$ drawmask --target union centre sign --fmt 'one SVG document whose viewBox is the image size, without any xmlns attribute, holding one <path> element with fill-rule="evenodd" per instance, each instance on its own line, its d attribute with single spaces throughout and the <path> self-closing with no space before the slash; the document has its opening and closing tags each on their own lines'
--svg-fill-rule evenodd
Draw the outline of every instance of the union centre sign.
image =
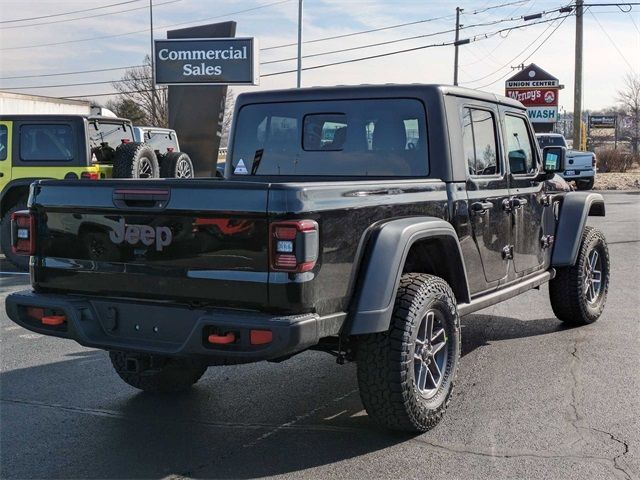
<svg viewBox="0 0 640 480">
<path fill-rule="evenodd" d="M 199 38 L 197 39 L 178 39 L 154 40 L 154 80 L 157 85 L 257 85 L 259 77 L 258 68 L 258 49 L 254 38 Z"/>
</svg>

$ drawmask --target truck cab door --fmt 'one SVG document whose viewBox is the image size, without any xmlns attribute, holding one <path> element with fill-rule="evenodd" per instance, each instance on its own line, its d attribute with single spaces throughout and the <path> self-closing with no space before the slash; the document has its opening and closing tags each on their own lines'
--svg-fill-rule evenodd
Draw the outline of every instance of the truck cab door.
<svg viewBox="0 0 640 480">
<path fill-rule="evenodd" d="M 508 257 L 505 253 L 511 242 L 511 222 L 508 210 L 509 195 L 508 180 L 501 151 L 499 146 L 498 111 L 493 105 L 466 105 L 463 109 L 463 146 L 468 175 L 466 185 L 469 214 L 473 237 L 481 261 L 484 281 L 477 278 L 482 272 L 470 273 L 470 287 L 475 293 L 497 286 L 500 281 L 508 275 Z"/>
<path fill-rule="evenodd" d="M 11 156 L 12 144 L 12 121 L 0 121 L 0 191 L 2 191 L 7 184 L 11 181 L 11 174 L 12 160 Z"/>
<path fill-rule="evenodd" d="M 520 112 L 505 112 L 504 121 L 504 145 L 509 171 L 509 185 L 510 195 L 509 206 L 511 211 L 512 223 L 513 262 L 516 275 L 521 276 L 541 269 L 547 261 L 548 255 L 546 251 L 544 214 L 547 207 L 545 199 L 544 182 L 536 180 L 541 167 L 536 140 L 528 120 L 525 115 Z"/>
</svg>

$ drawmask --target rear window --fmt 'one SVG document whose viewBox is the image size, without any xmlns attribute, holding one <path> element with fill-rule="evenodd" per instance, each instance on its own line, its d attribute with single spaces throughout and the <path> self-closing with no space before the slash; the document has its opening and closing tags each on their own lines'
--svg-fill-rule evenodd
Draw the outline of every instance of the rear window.
<svg viewBox="0 0 640 480">
<path fill-rule="evenodd" d="M 427 176 L 428 170 L 426 123 L 424 107 L 420 101 L 411 99 L 381 99 L 377 100 L 351 100 L 260 104 L 246 105 L 240 110 L 235 128 L 232 158 L 232 170 L 235 175 L 363 176 L 385 176 L 404 177 Z"/>
<path fill-rule="evenodd" d="M 153 131 L 149 131 L 144 133 L 143 140 L 145 142 L 153 148 L 153 150 L 157 150 L 162 153 L 166 153 L 168 149 L 172 149 L 177 152 L 175 137 L 172 133 L 167 132 Z"/>
<path fill-rule="evenodd" d="M 24 161 L 36 161 L 40 162 L 47 161 L 69 161 L 73 160 L 75 152 L 75 140 L 71 126 L 62 124 L 30 124 L 20 126 L 20 158 Z"/>
<path fill-rule="evenodd" d="M 89 139 L 91 150 L 101 147 L 110 147 L 113 149 L 117 148 L 123 141 L 131 142 L 135 141 L 132 128 L 131 126 L 125 123 L 106 123 L 94 121 L 89 126 Z"/>
<path fill-rule="evenodd" d="M 555 146 L 566 147 L 565 141 L 563 137 L 556 136 L 540 135 L 542 136 L 537 136 L 537 140 L 540 148 L 543 148 L 551 146 Z"/>
</svg>

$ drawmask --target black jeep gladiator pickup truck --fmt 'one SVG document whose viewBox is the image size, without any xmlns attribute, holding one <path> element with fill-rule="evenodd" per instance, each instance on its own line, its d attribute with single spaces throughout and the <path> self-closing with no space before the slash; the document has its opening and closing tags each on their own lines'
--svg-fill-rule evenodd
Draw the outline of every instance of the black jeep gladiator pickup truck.
<svg viewBox="0 0 640 480">
<path fill-rule="evenodd" d="M 559 319 L 574 325 L 593 323 L 604 309 L 609 281 L 609 257 L 604 235 L 586 225 L 587 216 L 606 213 L 601 194 L 571 191 L 555 171 L 564 171 L 564 148 L 550 147 L 540 151 L 523 105 L 504 97 L 456 87 L 429 85 L 310 88 L 239 95 L 224 179 L 68 181 L 41 180 L 32 184 L 28 210 L 13 215 L 13 249 L 30 256 L 31 290 L 10 294 L 5 305 L 12 321 L 38 333 L 76 340 L 82 345 L 107 350 L 117 373 L 130 385 L 148 391 L 175 391 L 191 387 L 211 365 L 285 359 L 310 348 L 337 355 L 338 363 L 356 360 L 362 401 L 371 418 L 387 428 L 423 432 L 438 423 L 449 401 L 460 356 L 460 317 L 548 283 L 552 308 Z"/>
</svg>

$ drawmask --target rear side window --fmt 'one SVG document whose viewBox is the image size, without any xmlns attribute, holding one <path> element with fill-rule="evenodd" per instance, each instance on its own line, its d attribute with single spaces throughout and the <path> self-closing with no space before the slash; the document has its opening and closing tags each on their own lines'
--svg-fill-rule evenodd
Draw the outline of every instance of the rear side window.
<svg viewBox="0 0 640 480">
<path fill-rule="evenodd" d="M 486 110 L 470 108 L 465 108 L 463 118 L 463 142 L 466 161 L 469 174 L 473 176 L 492 175 L 499 173 L 497 162 L 497 150 L 496 131 L 494 117 L 493 113 Z"/>
<path fill-rule="evenodd" d="M 70 125 L 56 124 L 30 124 L 20 126 L 20 158 L 24 161 L 36 161 L 40 162 L 49 161 L 69 161 L 73 160 L 75 153 L 75 146 L 76 142 L 74 138 L 73 131 Z"/>
<path fill-rule="evenodd" d="M 527 121 L 523 118 L 510 115 L 505 115 L 505 127 L 506 141 L 510 170 L 512 174 L 527 174 L 534 173 L 537 168 L 534 153 L 534 145 L 527 125 Z"/>
<path fill-rule="evenodd" d="M 7 156 L 8 146 L 8 131 L 6 125 L 0 125 L 0 161 L 6 160 Z"/>
<path fill-rule="evenodd" d="M 426 176 L 428 172 L 428 155 L 425 112 L 422 102 L 412 99 L 379 99 L 375 100 L 349 100 L 258 104 L 246 105 L 240 109 L 235 127 L 232 158 L 233 171 L 235 175 L 361 176 L 384 176 L 405 177 Z"/>
</svg>

